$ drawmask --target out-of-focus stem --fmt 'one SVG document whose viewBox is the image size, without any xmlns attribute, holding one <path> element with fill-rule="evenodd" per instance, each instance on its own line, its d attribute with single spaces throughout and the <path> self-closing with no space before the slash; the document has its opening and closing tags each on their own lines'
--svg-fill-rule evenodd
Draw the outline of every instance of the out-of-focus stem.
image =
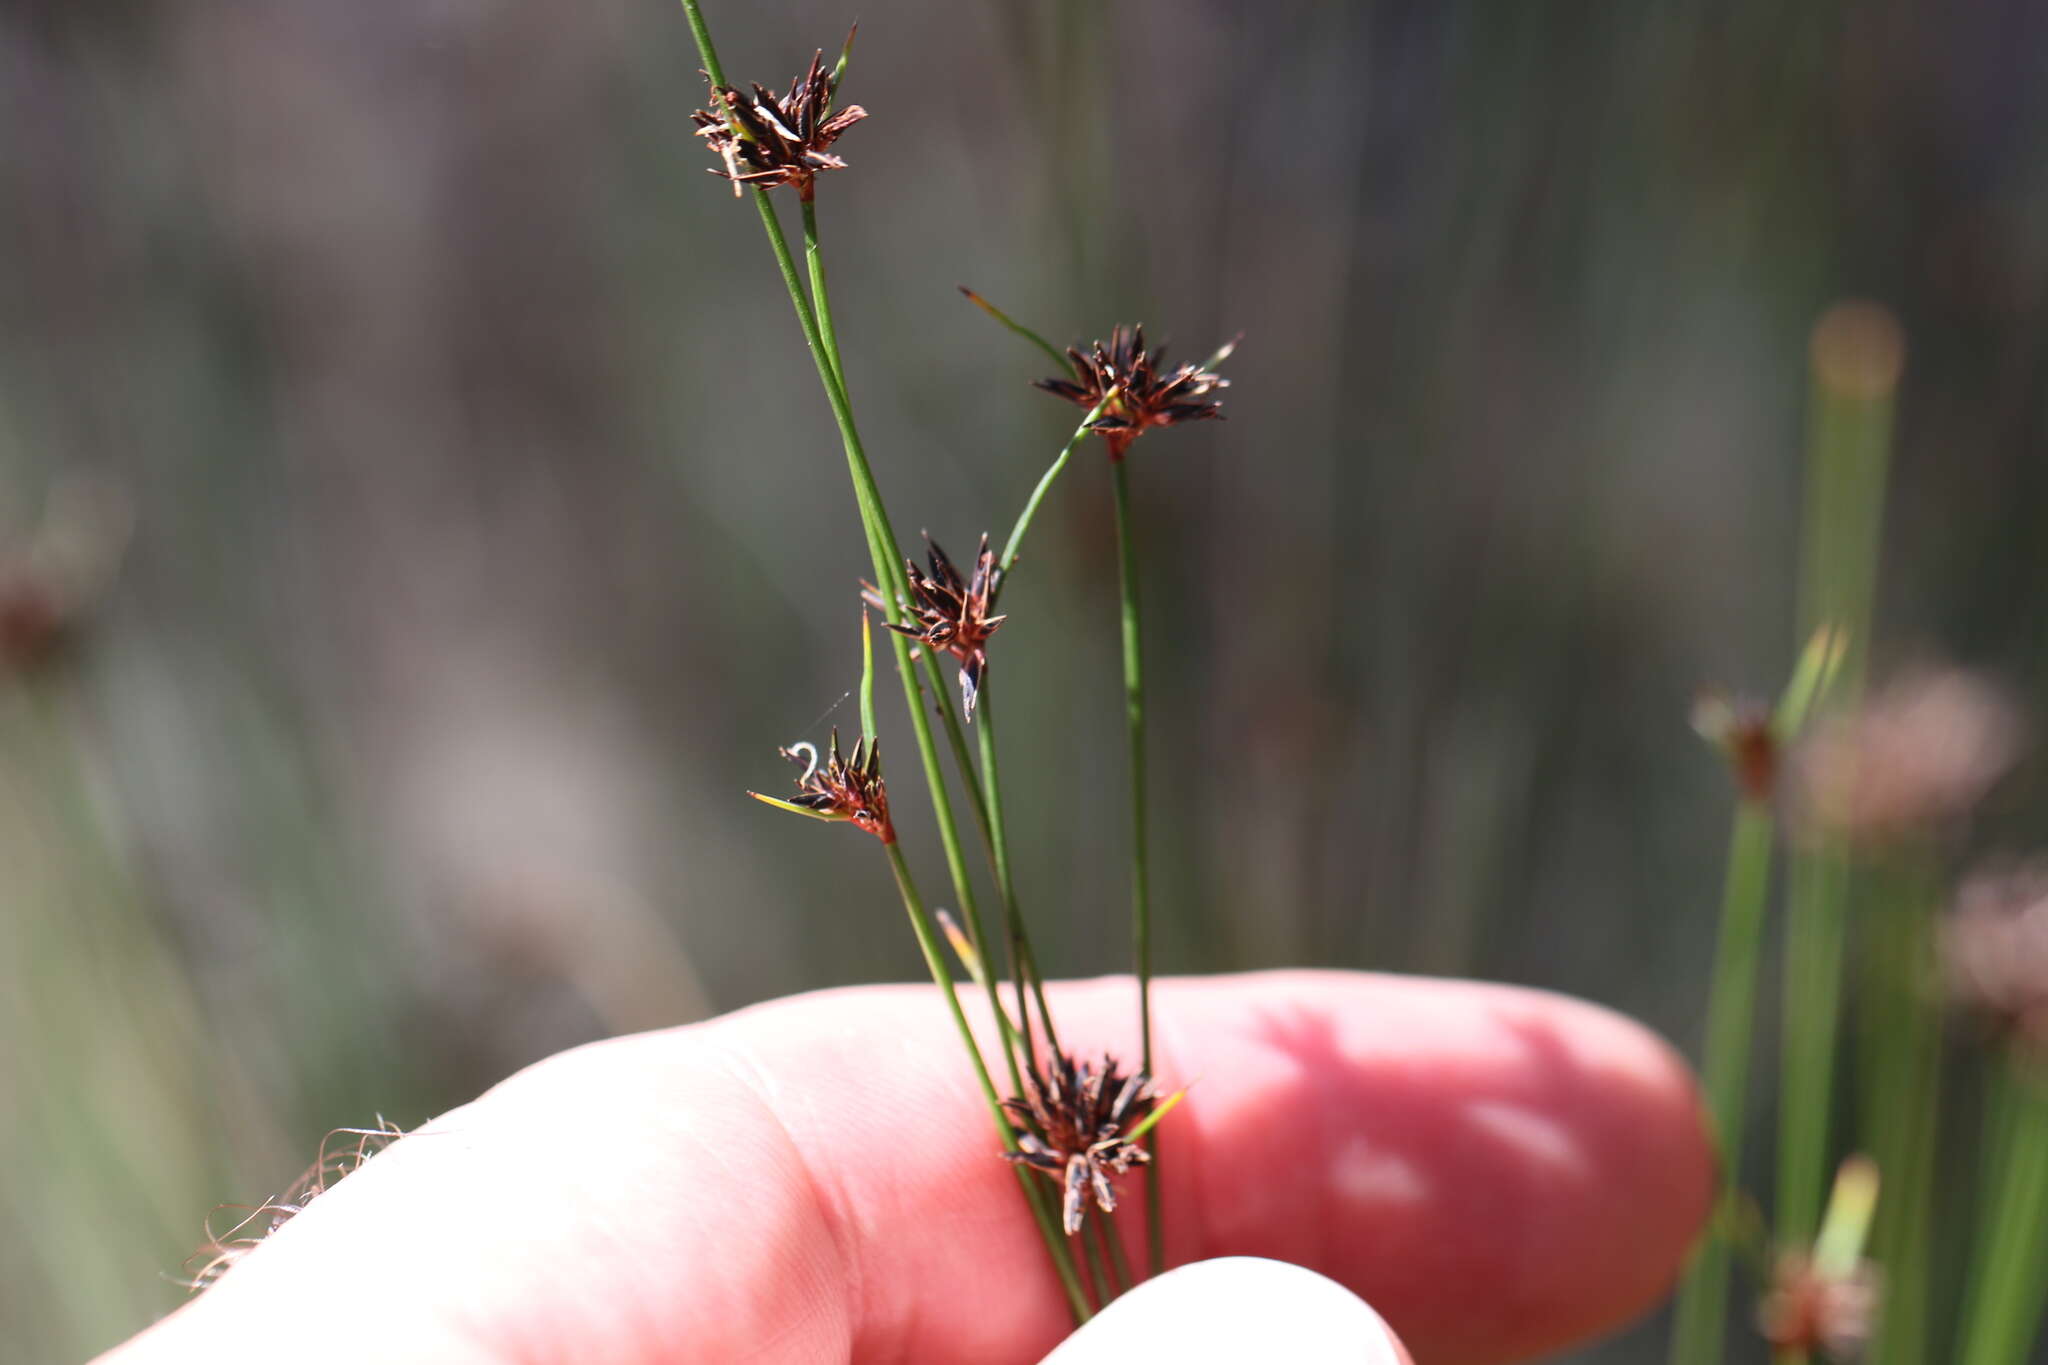
<svg viewBox="0 0 2048 1365">
<path fill-rule="evenodd" d="M 1992 1068 L 1987 1099 L 1984 1181 L 1980 1194 L 1981 1215 L 1970 1269 L 1956 1355 L 1959 1365 L 2022 1365 L 2029 1359 L 2048 1295 L 2048 1081 L 2038 1061 L 2014 1050 Z"/>
<path fill-rule="evenodd" d="M 1866 939 L 1867 988 L 1864 993 L 1863 1122 L 1866 1143 L 1884 1177 L 1887 1194 L 1879 1209 L 1872 1240 L 1873 1256 L 1885 1273 L 1882 1322 L 1870 1356 L 1873 1365 L 1920 1365 L 1929 1345 L 1933 1183 L 1940 1084 L 1941 1004 L 1935 993 L 1935 897 L 1930 855 L 1900 857 L 1878 877 L 1888 903 L 1874 906 Z"/>
<path fill-rule="evenodd" d="M 1738 1180 L 1757 979 L 1773 839 L 1773 818 L 1767 801 L 1745 799 L 1737 808 L 1728 855 L 1718 943 L 1709 1000 L 1703 1074 L 1708 1103 L 1718 1133 L 1724 1186 L 1731 1187 Z M 1678 1299 L 1670 1357 L 1671 1365 L 1720 1365 L 1731 1252 L 1721 1232 L 1711 1227 L 1693 1254 Z"/>
<path fill-rule="evenodd" d="M 1808 426 L 1807 479 L 1801 549 L 1799 627 L 1801 640 L 1826 625 L 1841 627 L 1847 636 L 1835 696 L 1852 703 L 1860 692 L 1868 653 L 1895 396 L 1904 358 L 1903 336 L 1892 315 L 1875 305 L 1852 303 L 1834 307 L 1816 324 L 1811 341 L 1812 388 Z M 1838 836 L 1827 836 L 1791 856 L 1785 928 L 1778 1148 L 1775 1199 L 1777 1236 L 1783 1245 L 1803 1245 L 1815 1235 L 1830 1162 L 1829 1137 L 1838 1041 L 1850 874 L 1848 853 Z"/>
</svg>

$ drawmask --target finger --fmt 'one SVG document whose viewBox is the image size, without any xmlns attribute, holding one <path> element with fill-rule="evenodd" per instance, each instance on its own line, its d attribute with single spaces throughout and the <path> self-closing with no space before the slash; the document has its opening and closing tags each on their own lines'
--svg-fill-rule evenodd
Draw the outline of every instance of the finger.
<svg viewBox="0 0 2048 1365">
<path fill-rule="evenodd" d="M 696 1026 L 593 1045 L 540 1064 L 390 1149 L 295 1219 L 195 1304 L 148 1335 L 129 1364 L 283 1333 L 301 1359 L 591 1361 L 1037 1360 L 1068 1328 L 1064 1305 L 940 1002 L 925 988 L 874 988 L 799 997 Z M 1431 1365 L 1503 1361 L 1549 1350 L 1623 1322 L 1663 1294 L 1709 1203 L 1710 1163 L 1695 1095 L 1682 1064 L 1640 1027 L 1590 1005 L 1507 987 L 1301 971 L 1159 983 L 1154 992 L 1161 1081 L 1200 1085 L 1159 1131 L 1170 1259 L 1247 1253 L 1306 1265 L 1360 1292 Z M 1132 992 L 1121 979 L 1057 987 L 1054 1008 L 1067 1045 L 1131 1053 Z"/>
<path fill-rule="evenodd" d="M 1226 1257 L 1189 1264 L 1142 1283 L 1118 1298 L 1059 1345 L 1041 1365 L 1124 1365 L 1135 1360 L 1286 1361 L 1294 1365 L 1414 1365 L 1412 1360 L 1384 1322 L 1366 1303 L 1333 1281 L 1296 1266 L 1260 1258 Z"/>
</svg>

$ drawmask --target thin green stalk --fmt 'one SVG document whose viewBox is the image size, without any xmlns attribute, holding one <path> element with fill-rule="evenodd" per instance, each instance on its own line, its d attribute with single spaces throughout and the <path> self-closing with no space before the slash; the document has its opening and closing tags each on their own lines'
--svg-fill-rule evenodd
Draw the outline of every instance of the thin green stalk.
<svg viewBox="0 0 2048 1365">
<path fill-rule="evenodd" d="M 1036 1066 L 1035 1044 L 1026 997 L 1027 984 L 1035 999 L 1051 1046 L 1057 1052 L 1057 1041 L 1033 952 L 1016 899 L 1001 798 L 994 714 L 989 683 L 984 679 L 978 701 L 981 717 L 978 737 L 981 761 L 978 812 L 997 886 L 1003 914 L 1009 965 L 1014 983 L 1025 1054 L 1029 1065 Z M 1016 563 L 1024 536 L 1050 487 L 1116 395 L 1114 389 L 1090 411 L 1040 479 L 1008 537 L 998 563 L 1005 578 Z M 973 771 L 963 756 L 959 758 L 963 774 Z M 969 291 L 964 291 L 977 302 L 987 305 Z"/>
<path fill-rule="evenodd" d="M 1125 1249 L 1122 1237 L 1115 1227 L 1113 1219 L 1106 1216 L 1101 1220 L 1105 1228 L 1104 1237 L 1108 1247 L 1111 1263 L 1120 1292 L 1136 1283 L 1136 1278 Z"/>
<path fill-rule="evenodd" d="M 992 691 L 987 678 L 983 679 L 979 700 L 980 716 L 978 739 L 980 744 L 982 793 L 991 833 L 991 852 L 1004 919 L 1007 963 L 1011 972 L 1026 1061 L 1035 1072 L 1038 1063 L 1027 995 L 1028 978 L 1024 966 L 1024 930 L 1015 894 L 1002 807 Z M 1042 993 L 1038 997 L 1041 1014 L 1046 1014 Z"/>
<path fill-rule="evenodd" d="M 1007 1147 L 1014 1147 L 1016 1134 L 996 1090 L 960 1003 L 957 989 L 938 942 L 936 929 L 917 889 L 899 846 L 893 841 L 883 845 L 910 921 L 931 976 L 945 999 L 958 1032 L 969 1055 L 989 1111 Z M 1078 1323 L 1086 1321 L 1091 1314 L 1067 1241 L 1054 1216 L 1047 1190 L 1022 1165 L 1016 1167 L 1016 1176 L 1053 1257 L 1054 1265 Z"/>
<path fill-rule="evenodd" d="M 1106 1307 L 1115 1296 L 1110 1285 L 1108 1271 L 1103 1261 L 1098 1243 L 1089 1237 L 1085 1228 L 1071 1239 L 1082 1247 L 1083 1264 L 1087 1274 L 1089 1286 L 1098 1308 Z"/>
<path fill-rule="evenodd" d="M 2036 1062 L 2014 1050 L 1992 1068 L 1987 1098 L 1986 1155 L 1980 1226 L 1974 1249 L 1956 1354 L 1959 1365 L 2022 1365 L 2029 1359 L 2048 1296 L 2048 1089 Z"/>
<path fill-rule="evenodd" d="M 897 543 L 854 421 L 836 350 L 829 343 L 799 278 L 781 223 L 765 190 L 752 189 L 758 213 L 840 433 L 878 587 L 883 591 L 885 613 L 893 619 L 900 613 L 905 584 Z M 979 917 L 919 683 L 905 638 L 892 631 L 891 640 L 951 879 L 972 932 L 979 936 Z M 1020 1168 L 1018 1177 L 1079 1321 L 1089 1315 L 1085 1298 L 1080 1294 L 1069 1249 L 1052 1220 L 1046 1196 Z M 727 84 L 698 0 L 681 0 L 706 70 L 715 86 Z M 911 916 L 935 980 L 951 982 L 920 906 Z M 829 315 L 822 263 L 817 254 L 815 210 L 807 203 L 804 219 L 820 307 Z M 993 1114 L 1007 1145 L 1014 1137 L 969 1032 L 966 1037 Z M 909 906 L 916 896 L 898 850 L 890 844 L 891 861 Z M 988 994 L 999 1029 L 1005 1017 L 991 979 Z M 957 1020 L 962 1020 L 956 993 L 945 990 Z M 1014 1050 L 1006 1044 L 1003 1050 L 1014 1071 Z"/>
<path fill-rule="evenodd" d="M 807 266 L 823 351 L 831 366 L 833 378 L 843 395 L 847 392 L 842 357 L 837 343 L 832 311 L 826 286 L 824 264 L 820 249 L 814 200 L 807 194 L 800 201 L 805 240 Z"/>
<path fill-rule="evenodd" d="M 1728 857 L 1717 949 L 1709 1001 L 1703 1075 L 1707 1099 L 1718 1135 L 1723 1182 L 1732 1189 L 1739 1175 L 1758 963 L 1768 889 L 1773 833 L 1772 813 L 1767 801 L 1743 800 L 1736 810 Z M 1695 1250 L 1680 1291 L 1669 1358 L 1673 1365 L 1720 1365 L 1731 1250 L 1721 1233 L 1712 1227 Z"/>
<path fill-rule="evenodd" d="M 1853 704 L 1860 693 L 1870 637 L 1895 396 L 1904 347 L 1895 322 L 1867 304 L 1834 309 L 1814 328 L 1800 572 L 1799 628 L 1802 638 L 1829 624 L 1847 633 L 1837 695 L 1842 704 Z M 1786 1245 L 1803 1245 L 1815 1235 L 1830 1166 L 1830 1130 L 1839 1039 L 1851 869 L 1841 837 L 1825 834 L 1819 842 L 1790 856 L 1785 924 L 1778 1144 L 1775 1201 L 1777 1236 Z"/>
<path fill-rule="evenodd" d="M 1930 1318 L 1933 1184 L 1940 1082 L 1940 1003 L 1931 988 L 1936 966 L 1933 873 L 1924 855 L 1884 870 L 1891 903 L 1879 905 L 1869 923 L 1864 1066 L 1864 1142 L 1876 1159 L 1887 1189 L 1873 1236 L 1873 1254 L 1886 1276 L 1883 1320 L 1870 1357 L 1874 1365 L 1917 1365 L 1927 1358 Z"/>
<path fill-rule="evenodd" d="M 1785 1245 L 1804 1245 L 1816 1230 L 1829 1146 L 1847 934 L 1849 860 L 1835 837 L 1823 835 L 1824 846 L 1793 853 L 1789 864 L 1781 978 L 1780 1103 L 1777 1161 L 1776 1205 L 1778 1236 Z"/>
<path fill-rule="evenodd" d="M 958 287 L 963 295 L 1007 329 L 1029 342 L 1045 353 L 1056 367 L 1069 373 L 1075 369 L 1073 360 L 1038 333 L 1019 323 L 974 291 L 963 285 Z"/>
<path fill-rule="evenodd" d="M 1092 426 L 1121 394 L 1121 388 L 1112 387 L 1088 413 L 1040 478 L 1013 527 L 998 560 L 1003 576 L 1007 577 L 1018 559 L 1024 538 L 1050 488 L 1065 468 L 1073 454 L 1092 432 Z"/>
<path fill-rule="evenodd" d="M 1098 1211 L 1090 1214 L 1088 1221 L 1092 1224 L 1096 1240 L 1100 1247 L 1106 1264 L 1105 1285 L 1114 1297 L 1119 1296 L 1129 1288 L 1132 1282 L 1130 1265 L 1111 1217 Z"/>
<path fill-rule="evenodd" d="M 878 585 L 882 585 L 885 610 L 892 619 L 899 617 L 907 584 L 885 508 L 859 440 L 843 378 L 843 366 L 830 325 L 831 311 L 820 250 L 814 202 L 805 200 L 802 214 L 815 320 L 807 330 L 819 374 L 840 425 L 866 527 Z M 892 630 L 891 635 L 939 827 L 950 879 L 972 945 L 986 957 L 986 935 L 921 693 L 906 639 Z M 945 685 L 929 650 L 924 658 L 950 743 L 970 794 L 970 805 L 986 825 L 978 787 Z M 1003 1034 L 1003 1052 L 1014 1090 L 1022 1091 L 1022 1083 L 1000 1001 L 991 977 L 987 990 L 991 1012 Z M 788 257 L 788 246 L 771 207 L 763 217 L 780 260 Z M 785 281 L 793 281 L 793 267 L 785 272 Z M 793 301 L 802 294 L 793 287 Z M 799 308 L 800 323 L 807 310 Z"/>
<path fill-rule="evenodd" d="M 1142 1068 L 1148 1075 L 1153 1073 L 1152 1022 L 1150 1004 L 1151 968 L 1151 919 L 1145 755 L 1145 713 L 1138 573 L 1127 467 L 1120 450 L 1111 459 L 1121 591 L 1121 617 L 1130 789 L 1132 848 L 1133 945 L 1139 997 Z M 1159 1138 L 1154 1133 L 1148 1146 L 1153 1158 L 1146 1166 L 1148 1256 L 1152 1275 L 1164 1271 L 1163 1213 L 1160 1196 Z"/>
</svg>

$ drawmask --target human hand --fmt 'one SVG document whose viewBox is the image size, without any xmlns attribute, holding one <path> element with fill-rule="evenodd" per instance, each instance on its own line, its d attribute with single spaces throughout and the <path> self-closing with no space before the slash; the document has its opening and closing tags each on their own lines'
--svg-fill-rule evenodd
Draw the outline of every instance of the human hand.
<svg viewBox="0 0 2048 1365">
<path fill-rule="evenodd" d="M 597 1043 L 540 1062 L 394 1145 L 308 1207 L 197 1300 L 104 1358 L 106 1365 L 213 1359 L 253 1346 L 290 1361 L 521 1363 L 1036 1361 L 1070 1329 L 1066 1308 L 960 1047 L 930 987 L 869 987 L 792 997 L 691 1026 Z M 1508 987 L 1336 972 L 1283 972 L 1155 983 L 1155 1056 L 1162 1084 L 1200 1083 L 1160 1129 L 1169 1261 L 1242 1253 L 1299 1263 L 1335 1278 L 1369 1299 L 1426 1365 L 1480 1365 L 1535 1356 L 1624 1322 L 1664 1294 L 1710 1203 L 1713 1168 L 1697 1097 L 1679 1058 L 1635 1023 L 1579 1001 Z M 1134 1004 L 1127 979 L 1052 987 L 1063 1042 L 1131 1058 Z M 1142 1215 L 1142 1179 L 1125 1182 L 1132 1213 Z M 1138 1261 L 1142 1216 L 1124 1220 Z"/>
</svg>

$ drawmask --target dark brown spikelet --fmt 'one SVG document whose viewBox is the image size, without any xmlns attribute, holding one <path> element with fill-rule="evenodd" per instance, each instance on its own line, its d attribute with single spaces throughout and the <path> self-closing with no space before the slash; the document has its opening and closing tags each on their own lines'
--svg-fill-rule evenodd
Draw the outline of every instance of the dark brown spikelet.
<svg viewBox="0 0 2048 1365">
<path fill-rule="evenodd" d="M 807 742 L 779 750 L 785 758 L 805 769 L 798 781 L 798 794 L 783 804 L 825 820 L 846 820 L 877 837 L 884 845 L 896 842 L 879 763 L 879 741 L 864 739 L 857 743 L 850 759 L 842 757 L 838 733 L 834 728 L 828 752 L 821 759 L 815 747 Z"/>
<path fill-rule="evenodd" d="M 729 85 L 711 87 L 712 109 L 693 112 L 691 119 L 723 165 L 711 170 L 733 182 L 735 196 L 748 184 L 764 188 L 793 184 L 804 201 L 812 199 L 814 178 L 819 171 L 842 168 L 847 164 L 828 150 L 837 139 L 867 114 L 859 105 L 833 110 L 835 88 L 821 51 L 815 54 L 806 72 L 795 79 L 788 94 L 780 97 L 756 83 L 750 96 Z"/>
<path fill-rule="evenodd" d="M 1061 1184 L 1063 1191 L 1063 1225 L 1069 1236 L 1080 1232 L 1090 1194 L 1103 1214 L 1113 1213 L 1118 1205 L 1112 1178 L 1150 1160 L 1148 1152 L 1125 1136 L 1153 1110 L 1156 1096 L 1150 1077 L 1140 1071 L 1125 1077 L 1114 1059 L 1105 1053 L 1096 1066 L 1067 1054 L 1054 1054 L 1043 1074 L 1036 1067 L 1024 1072 L 1025 1096 L 1004 1101 L 1004 1106 L 1019 1123 L 1016 1150 L 1004 1153 L 1005 1159 L 1029 1166 Z"/>
<path fill-rule="evenodd" d="M 1091 410 L 1115 389 L 1116 397 L 1091 427 L 1104 437 L 1112 459 L 1121 459 L 1129 444 L 1149 428 L 1221 417 L 1220 402 L 1208 396 L 1228 385 L 1228 381 L 1203 366 L 1187 363 L 1168 369 L 1164 346 L 1148 351 L 1141 325 L 1128 327 L 1117 325 L 1107 344 L 1098 341 L 1087 351 L 1070 347 L 1067 353 L 1074 371 L 1072 378 L 1039 379 L 1036 386 Z M 1235 340 L 1217 353 L 1216 364 L 1235 347 Z"/>
<path fill-rule="evenodd" d="M 970 722 L 987 662 L 986 643 L 1006 617 L 988 614 L 1001 578 L 986 533 L 981 538 L 972 573 L 964 578 L 936 542 L 926 535 L 929 571 L 905 559 L 911 597 L 905 606 L 913 620 L 906 624 L 890 623 L 888 628 L 917 640 L 934 651 L 950 654 L 960 665 L 959 677 L 964 712 Z"/>
</svg>

